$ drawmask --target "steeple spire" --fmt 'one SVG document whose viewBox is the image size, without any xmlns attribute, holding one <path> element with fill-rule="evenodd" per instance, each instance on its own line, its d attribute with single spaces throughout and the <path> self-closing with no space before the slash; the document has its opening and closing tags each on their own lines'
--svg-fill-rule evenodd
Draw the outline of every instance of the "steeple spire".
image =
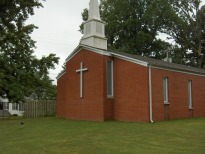
<svg viewBox="0 0 205 154">
<path fill-rule="evenodd" d="M 101 20 L 100 17 L 99 8 L 98 4 L 98 0 L 90 0 L 89 7 L 89 19 L 88 20 L 94 19 Z"/>
<path fill-rule="evenodd" d="M 81 40 L 79 44 L 86 45 L 102 49 L 106 49 L 107 51 L 107 39 L 105 36 L 105 24 L 102 20 L 101 22 L 99 8 L 98 4 L 98 0 L 90 0 L 89 7 L 89 13 L 88 22 L 87 20 L 84 24 L 84 35 Z"/>
</svg>

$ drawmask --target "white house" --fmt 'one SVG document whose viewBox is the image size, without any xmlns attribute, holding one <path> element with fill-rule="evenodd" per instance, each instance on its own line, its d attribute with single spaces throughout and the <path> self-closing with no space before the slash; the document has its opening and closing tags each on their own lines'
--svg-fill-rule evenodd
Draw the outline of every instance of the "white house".
<svg viewBox="0 0 205 154">
<path fill-rule="evenodd" d="M 0 97 L 0 111 L 7 110 L 10 114 L 11 115 L 15 115 L 22 116 L 24 112 L 24 104 L 22 103 L 9 103 L 9 100 L 6 98 L 4 98 Z"/>
</svg>

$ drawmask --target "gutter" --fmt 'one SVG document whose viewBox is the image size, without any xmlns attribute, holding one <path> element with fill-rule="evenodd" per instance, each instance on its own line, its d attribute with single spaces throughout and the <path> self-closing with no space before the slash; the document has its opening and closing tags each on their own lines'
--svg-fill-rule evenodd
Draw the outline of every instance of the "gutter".
<svg viewBox="0 0 205 154">
<path fill-rule="evenodd" d="M 153 115 L 152 102 L 152 73 L 151 68 L 152 68 L 151 64 L 147 65 L 149 66 L 149 106 L 150 116 L 149 114 L 150 118 L 150 122 L 153 123 L 154 123 L 153 119 Z"/>
</svg>

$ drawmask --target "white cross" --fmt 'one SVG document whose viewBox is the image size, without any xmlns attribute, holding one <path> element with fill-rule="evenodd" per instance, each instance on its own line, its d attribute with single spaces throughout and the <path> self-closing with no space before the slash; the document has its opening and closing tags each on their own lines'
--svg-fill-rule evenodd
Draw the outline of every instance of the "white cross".
<svg viewBox="0 0 205 154">
<path fill-rule="evenodd" d="M 80 72 L 80 96 L 82 99 L 83 95 L 83 72 L 89 70 L 87 68 L 83 68 L 83 62 L 81 62 L 80 67 L 80 69 L 76 70 L 76 72 Z"/>
</svg>

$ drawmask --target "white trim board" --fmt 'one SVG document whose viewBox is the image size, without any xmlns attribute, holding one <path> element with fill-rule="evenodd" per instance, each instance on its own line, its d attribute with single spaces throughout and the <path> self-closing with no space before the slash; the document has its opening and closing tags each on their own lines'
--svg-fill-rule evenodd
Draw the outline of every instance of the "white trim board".
<svg viewBox="0 0 205 154">
<path fill-rule="evenodd" d="M 69 61 L 82 49 L 88 50 L 93 52 L 99 54 L 107 56 L 113 56 L 118 58 L 121 59 L 137 64 L 144 66 L 148 67 L 146 66 L 148 66 L 148 62 L 143 61 L 136 59 L 128 57 L 118 54 L 103 50 L 94 48 L 87 46 L 79 45 L 66 59 L 66 64 Z"/>
<path fill-rule="evenodd" d="M 114 57 L 124 60 L 137 64 L 144 66 L 148 67 L 146 66 L 148 66 L 148 62 L 143 61 L 128 57 L 118 54 L 110 52 L 112 53 L 110 54 L 115 56 Z"/>
<path fill-rule="evenodd" d="M 111 56 L 110 52 L 103 50 L 94 48 L 87 46 L 79 45 L 79 46 L 75 48 L 73 52 L 66 58 L 66 63 L 72 59 L 79 51 L 83 49 L 88 50 L 95 53 L 102 55 Z"/>
</svg>

